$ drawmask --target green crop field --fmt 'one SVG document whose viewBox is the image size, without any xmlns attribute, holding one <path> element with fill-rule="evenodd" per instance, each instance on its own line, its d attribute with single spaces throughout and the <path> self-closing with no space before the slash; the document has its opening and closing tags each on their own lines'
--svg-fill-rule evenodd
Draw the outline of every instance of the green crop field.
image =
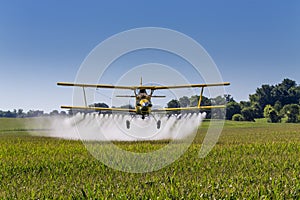
<svg viewBox="0 0 300 200">
<path fill-rule="evenodd" d="M 237 122 L 227 121 L 217 145 L 213 149 L 205 158 L 200 159 L 198 155 L 204 135 L 208 125 L 208 121 L 203 123 L 193 143 L 184 155 L 175 162 L 159 171 L 148 173 L 129 173 L 117 171 L 106 166 L 91 156 L 81 141 L 75 141 L 44 137 L 30 136 L 28 132 L 47 131 L 42 129 L 35 130 L 31 125 L 32 119 L 0 119 L 0 198 L 19 199 L 55 199 L 59 198 L 66 199 L 148 199 L 234 199 L 238 198 L 263 199 L 300 199 L 300 124 L 289 124 L 285 123 L 273 124 L 266 123 L 263 119 L 256 122 Z M 137 151 L 141 149 L 154 149 L 162 147 L 165 142 L 145 142 L 133 143 L 120 142 L 118 145 L 130 150 Z"/>
</svg>

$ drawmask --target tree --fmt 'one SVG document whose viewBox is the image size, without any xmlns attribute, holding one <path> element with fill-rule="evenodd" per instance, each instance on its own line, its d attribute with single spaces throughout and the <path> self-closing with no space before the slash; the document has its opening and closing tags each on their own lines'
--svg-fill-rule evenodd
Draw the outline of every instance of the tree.
<svg viewBox="0 0 300 200">
<path fill-rule="evenodd" d="M 195 107 L 199 105 L 198 104 L 200 96 L 196 95 L 192 95 L 194 96 L 191 96 L 189 100 L 190 100 L 190 105 L 191 107 Z M 204 105 L 206 106 L 211 105 L 211 99 L 208 98 L 204 96 L 202 96 L 201 106 L 205 106 Z"/>
<path fill-rule="evenodd" d="M 197 107 L 198 105 L 199 100 L 200 96 L 196 95 L 192 95 L 194 96 L 191 96 L 189 100 L 190 100 L 190 106 L 193 107 Z M 204 96 L 202 96 L 201 106 L 206 106 L 211 105 L 211 100 L 208 98 Z M 211 109 L 206 109 L 201 111 L 206 112 L 206 118 L 211 118 Z M 194 111 L 188 111 L 191 112 L 196 112 Z"/>
<path fill-rule="evenodd" d="M 279 112 L 282 107 L 288 104 L 296 104 L 300 102 L 300 86 L 297 86 L 296 82 L 292 80 L 285 78 L 281 83 L 274 86 L 272 85 L 266 85 L 268 84 L 263 85 L 259 88 L 256 89 L 256 93 L 249 96 L 251 104 L 251 106 L 255 108 L 256 117 L 263 117 L 264 109 L 266 105 L 270 105 L 273 106 L 276 111 Z"/>
<path fill-rule="evenodd" d="M 108 108 L 110 107 L 106 104 L 104 103 L 103 103 L 95 103 L 89 106 L 97 107 Z"/>
<path fill-rule="evenodd" d="M 198 105 L 198 103 L 200 96 L 196 95 L 192 95 L 194 96 L 191 96 L 189 102 L 190 100 L 190 106 L 194 107 Z"/>
<path fill-rule="evenodd" d="M 211 103 L 209 104 L 218 105 L 222 105 L 226 104 L 226 100 L 225 97 L 220 96 L 216 96 L 218 97 L 212 98 L 210 100 Z"/>
<path fill-rule="evenodd" d="M 282 110 L 282 113 L 286 115 L 288 118 L 286 122 L 289 123 L 295 123 L 299 121 L 298 119 L 299 115 L 299 111 L 300 111 L 299 105 L 295 104 L 287 104 L 289 105 L 285 105 Z"/>
<path fill-rule="evenodd" d="M 252 109 L 253 107 L 254 117 L 255 118 L 262 118 L 263 117 L 263 113 L 261 111 L 261 106 L 256 102 L 252 104 L 251 107 Z"/>
<path fill-rule="evenodd" d="M 180 104 L 178 100 L 174 99 L 173 99 L 167 103 L 167 107 L 170 108 L 180 108 Z M 179 111 L 170 111 L 169 114 L 178 114 L 181 112 Z"/>
<path fill-rule="evenodd" d="M 43 116 L 44 112 L 45 111 L 35 110 L 29 110 L 26 115 L 26 117 L 38 117 Z"/>
<path fill-rule="evenodd" d="M 104 108 L 109 108 L 109 106 L 105 103 L 96 103 L 89 105 L 89 107 L 93 107 Z M 111 113 L 111 111 L 97 111 L 100 113 L 107 114 Z M 85 111 L 85 113 L 89 113 L 94 112 L 96 111 L 91 110 L 89 111 Z"/>
<path fill-rule="evenodd" d="M 226 118 L 227 120 L 231 120 L 234 114 L 239 114 L 241 113 L 241 109 L 240 105 L 236 102 L 232 101 L 232 102 L 227 103 L 226 110 Z"/>
<path fill-rule="evenodd" d="M 179 102 L 181 107 L 188 107 L 190 104 L 190 99 L 186 96 L 182 96 L 184 97 L 179 98 Z"/>
<path fill-rule="evenodd" d="M 253 108 L 249 107 L 245 107 L 247 108 L 243 108 L 241 111 L 241 113 L 245 121 L 254 121 L 252 122 L 256 121 L 254 119 L 254 112 Z"/>
<path fill-rule="evenodd" d="M 243 109 L 247 107 L 251 107 L 251 103 L 248 101 L 240 101 L 240 105 L 241 109 Z"/>
<path fill-rule="evenodd" d="M 227 103 L 232 102 L 236 102 L 233 97 L 229 94 L 225 94 L 224 97 Z"/>
<path fill-rule="evenodd" d="M 225 117 L 226 109 L 225 109 L 219 108 L 221 109 L 210 109 L 210 115 L 212 119 L 224 119 Z M 217 97 L 209 99 L 207 102 L 208 105 L 213 105 L 211 106 L 218 105 L 225 105 L 226 103 L 226 98 L 221 96 L 217 96 Z"/>
<path fill-rule="evenodd" d="M 168 108 L 180 108 L 180 104 L 178 100 L 174 99 L 173 99 L 167 103 Z"/>
<path fill-rule="evenodd" d="M 12 113 L 9 109 L 8 111 L 7 111 L 3 113 L 3 117 L 8 118 L 15 118 L 17 116 L 16 111 L 15 109 Z"/>
<path fill-rule="evenodd" d="M 54 110 L 49 113 L 51 117 L 52 116 L 58 116 L 59 114 L 60 113 L 56 110 Z"/>
<path fill-rule="evenodd" d="M 282 110 L 282 105 L 280 101 L 277 100 L 274 105 L 274 109 L 278 112 L 280 112 L 281 108 Z"/>
<path fill-rule="evenodd" d="M 260 87 L 262 88 L 257 88 L 255 94 L 249 95 L 249 97 L 251 104 L 252 105 L 256 103 L 258 105 L 259 105 L 258 109 L 260 117 L 261 116 L 263 116 L 263 110 L 266 105 L 271 104 L 269 105 L 274 105 L 275 101 L 275 100 L 272 95 L 272 91 L 274 88 L 274 86 L 265 84 Z"/>
<path fill-rule="evenodd" d="M 232 120 L 235 121 L 244 121 L 244 119 L 242 115 L 240 114 L 235 114 L 232 116 Z"/>
<path fill-rule="evenodd" d="M 76 114 L 77 113 L 73 111 L 75 110 L 69 109 L 68 111 L 68 115 L 70 115 L 71 116 Z"/>
<path fill-rule="evenodd" d="M 134 109 L 134 106 L 130 104 L 128 104 L 120 106 L 120 108 L 133 109 Z"/>
<path fill-rule="evenodd" d="M 60 114 L 62 116 L 66 116 L 68 114 L 64 111 L 61 111 Z"/>
<path fill-rule="evenodd" d="M 288 79 L 284 79 L 281 84 L 276 85 L 272 91 L 272 95 L 283 105 L 291 104 L 295 104 L 298 103 L 300 96 L 300 89 L 297 85 L 295 81 Z"/>
<path fill-rule="evenodd" d="M 22 118 L 25 116 L 25 113 L 23 113 L 23 109 L 18 109 L 17 113 L 17 117 Z"/>
<path fill-rule="evenodd" d="M 267 118 L 267 121 L 272 123 L 276 123 L 281 121 L 281 117 L 280 117 L 275 109 L 270 105 L 266 105 L 264 109 L 264 117 Z"/>
</svg>

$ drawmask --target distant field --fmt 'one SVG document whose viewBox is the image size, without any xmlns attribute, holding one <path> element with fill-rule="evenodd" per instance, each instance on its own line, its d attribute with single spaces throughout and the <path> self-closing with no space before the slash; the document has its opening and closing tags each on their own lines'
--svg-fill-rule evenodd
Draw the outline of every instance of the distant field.
<svg viewBox="0 0 300 200">
<path fill-rule="evenodd" d="M 33 130 L 32 119 L 0 119 L 0 198 L 32 199 L 45 198 L 92 198 L 143 199 L 182 199 L 210 198 L 217 199 L 223 198 L 228 199 L 242 198 L 263 199 L 300 199 L 300 124 L 270 124 L 261 119 L 256 122 L 238 122 L 226 121 L 222 134 L 217 144 L 207 157 L 200 159 L 198 153 L 209 123 L 205 121 L 202 125 L 192 145 L 182 157 L 167 167 L 153 173 L 135 174 L 116 171 L 106 166 L 92 157 L 81 142 L 44 137 L 33 137 L 28 134 L 32 131 L 44 131 L 42 130 Z M 129 143 L 122 142 L 118 144 L 126 149 L 133 150 L 141 148 L 146 149 L 154 149 L 165 144 L 158 142 Z"/>
</svg>

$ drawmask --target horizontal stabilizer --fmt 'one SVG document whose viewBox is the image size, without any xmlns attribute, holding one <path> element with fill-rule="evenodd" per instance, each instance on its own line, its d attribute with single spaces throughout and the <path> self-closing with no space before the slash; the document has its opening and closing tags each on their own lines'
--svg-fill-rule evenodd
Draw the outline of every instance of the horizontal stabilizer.
<svg viewBox="0 0 300 200">
<path fill-rule="evenodd" d="M 116 95 L 116 97 L 124 97 L 133 98 L 137 96 L 132 95 Z"/>
<path fill-rule="evenodd" d="M 124 97 L 133 98 L 137 96 L 132 95 L 116 95 L 116 97 Z M 155 98 L 164 98 L 167 96 L 161 95 L 154 95 L 152 96 L 150 97 L 153 98 L 151 97 Z"/>
<path fill-rule="evenodd" d="M 150 97 L 157 98 L 165 98 L 167 96 L 163 95 L 154 95 Z"/>
</svg>

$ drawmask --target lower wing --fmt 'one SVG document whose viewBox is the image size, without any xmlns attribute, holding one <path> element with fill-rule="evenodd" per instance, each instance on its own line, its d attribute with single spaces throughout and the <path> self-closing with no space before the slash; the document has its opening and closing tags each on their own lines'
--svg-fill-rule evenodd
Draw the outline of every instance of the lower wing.
<svg viewBox="0 0 300 200">
<path fill-rule="evenodd" d="M 189 110 L 200 111 L 198 110 L 209 109 L 222 108 L 226 108 L 226 106 L 224 105 L 215 105 L 213 106 L 207 106 L 193 107 L 189 107 L 173 108 L 165 108 L 150 110 L 153 112 L 157 112 L 172 111 L 176 111 Z"/>
<path fill-rule="evenodd" d="M 134 109 L 118 108 L 112 108 L 98 107 L 94 107 L 78 106 L 61 106 L 62 109 L 66 109 L 79 110 L 86 110 L 103 111 L 112 111 L 125 112 L 129 112 L 134 113 L 137 111 Z"/>
</svg>

